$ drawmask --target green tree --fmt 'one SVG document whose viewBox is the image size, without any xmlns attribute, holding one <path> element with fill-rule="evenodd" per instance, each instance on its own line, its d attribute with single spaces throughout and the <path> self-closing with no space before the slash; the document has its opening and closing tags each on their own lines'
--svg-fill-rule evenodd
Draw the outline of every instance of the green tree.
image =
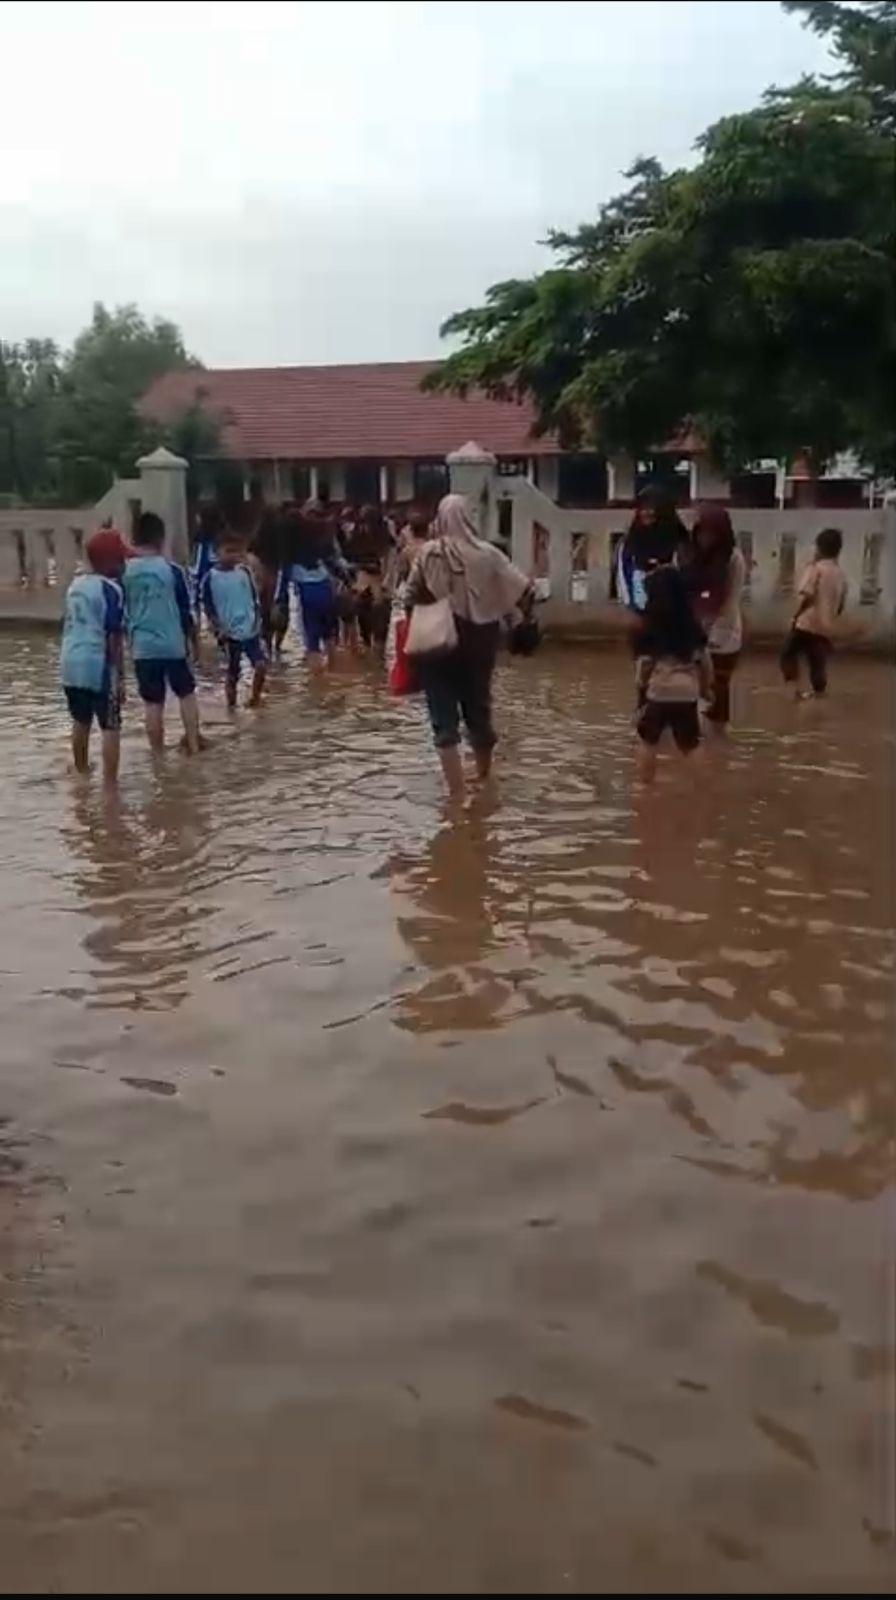
<svg viewBox="0 0 896 1600">
<path fill-rule="evenodd" d="M 71 503 L 84 503 L 101 496 L 114 475 L 129 475 L 138 456 L 153 442 L 154 434 L 137 412 L 137 403 L 153 380 L 169 370 L 199 365 L 186 349 L 180 331 L 174 323 L 158 317 L 149 322 L 133 304 L 110 310 L 97 303 L 90 325 L 80 334 L 63 365 L 57 411 L 55 437 L 60 496 Z"/>
<path fill-rule="evenodd" d="M 852 81 L 838 88 L 806 80 L 791 90 L 771 91 L 753 112 L 724 118 L 701 136 L 695 167 L 665 173 L 656 161 L 641 159 L 629 172 L 631 187 L 575 233 L 548 236 L 557 264 L 531 279 L 495 285 L 483 306 L 453 315 L 441 331 L 461 338 L 461 347 L 427 378 L 427 386 L 462 391 L 471 387 L 534 400 L 540 430 L 557 430 L 565 443 L 582 441 L 644 454 L 689 423 L 703 436 L 716 459 L 726 467 L 811 446 L 818 463 L 848 444 L 882 467 L 895 459 L 892 398 L 894 202 L 893 146 L 886 123 Z M 874 65 L 865 57 L 865 83 Z"/>
<path fill-rule="evenodd" d="M 0 493 L 24 500 L 51 495 L 54 489 L 53 426 L 60 379 L 60 358 L 58 348 L 51 340 L 30 339 L 13 345 L 0 341 Z"/>
<path fill-rule="evenodd" d="M 838 87 L 865 98 L 871 118 L 892 135 L 896 132 L 896 0 L 877 0 L 864 4 L 840 4 L 833 0 L 783 0 L 784 10 L 801 16 L 809 27 L 828 40 L 840 62 L 839 70 L 832 77 Z"/>
</svg>

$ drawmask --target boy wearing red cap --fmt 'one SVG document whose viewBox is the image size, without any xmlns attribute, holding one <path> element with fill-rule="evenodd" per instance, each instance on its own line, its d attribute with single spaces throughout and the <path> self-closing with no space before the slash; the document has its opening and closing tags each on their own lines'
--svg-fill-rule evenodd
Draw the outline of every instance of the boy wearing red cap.
<svg viewBox="0 0 896 1600">
<path fill-rule="evenodd" d="M 82 774 L 88 772 L 89 738 L 94 717 L 101 729 L 103 774 L 106 782 L 113 785 L 118 775 L 120 748 L 121 674 L 125 602 L 119 580 L 128 554 L 119 532 L 106 527 L 93 534 L 84 547 L 88 570 L 73 579 L 66 594 L 59 672 L 72 720 L 71 741 L 75 771 Z"/>
</svg>

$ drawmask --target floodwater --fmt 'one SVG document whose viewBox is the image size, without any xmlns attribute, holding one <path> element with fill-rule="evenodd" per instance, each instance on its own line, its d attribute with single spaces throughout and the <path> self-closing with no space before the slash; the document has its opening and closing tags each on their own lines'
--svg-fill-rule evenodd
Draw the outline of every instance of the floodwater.
<svg viewBox="0 0 896 1600">
<path fill-rule="evenodd" d="M 5 1592 L 331 1592 L 882 1591 L 893 1578 L 893 1333 L 888 1220 L 893 1170 L 894 678 L 885 663 L 836 661 L 830 702 L 795 706 L 780 696 L 771 659 L 748 660 L 737 683 L 738 731 L 695 781 L 671 758 L 654 796 L 632 796 L 629 667 L 622 656 L 564 651 L 502 668 L 498 704 L 504 738 L 496 790 L 456 817 L 443 807 L 418 704 L 391 702 L 374 668 L 348 663 L 323 686 L 285 667 L 264 710 L 229 727 L 209 687 L 214 748 L 193 764 L 176 753 L 154 774 L 130 714 L 119 808 L 65 777 L 53 643 L 34 636 L 0 639 L 0 1584 Z"/>
</svg>

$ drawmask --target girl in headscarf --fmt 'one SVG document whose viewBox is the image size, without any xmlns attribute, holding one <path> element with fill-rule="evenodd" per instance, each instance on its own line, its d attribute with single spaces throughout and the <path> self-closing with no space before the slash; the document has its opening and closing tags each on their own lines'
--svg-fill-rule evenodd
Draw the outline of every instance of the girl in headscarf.
<svg viewBox="0 0 896 1600">
<path fill-rule="evenodd" d="M 458 637 L 457 647 L 449 656 L 419 662 L 435 744 L 450 793 L 461 794 L 465 784 L 459 749 L 461 719 L 473 750 L 479 779 L 488 778 L 496 738 L 492 722 L 491 687 L 501 622 L 517 609 L 529 611 L 533 597 L 531 582 L 498 547 L 478 537 L 465 496 L 451 493 L 441 500 L 435 519 L 434 535 L 418 552 L 408 579 L 406 595 L 407 607 L 447 599 L 452 606 Z"/>
<path fill-rule="evenodd" d="M 688 541 L 688 532 L 680 518 L 672 496 L 658 486 L 649 486 L 638 497 L 633 518 L 626 534 L 620 543 L 616 571 L 618 597 L 635 615 L 640 616 L 645 606 L 645 579 L 649 572 L 660 566 L 671 564 Z"/>
<path fill-rule="evenodd" d="M 742 623 L 741 602 L 746 576 L 745 559 L 737 546 L 729 513 L 723 505 L 706 502 L 697 507 L 689 546 L 683 565 L 693 613 L 706 632 L 714 671 L 712 695 L 706 713 L 707 719 L 724 728 L 730 720 L 730 683 L 742 646 Z"/>
</svg>

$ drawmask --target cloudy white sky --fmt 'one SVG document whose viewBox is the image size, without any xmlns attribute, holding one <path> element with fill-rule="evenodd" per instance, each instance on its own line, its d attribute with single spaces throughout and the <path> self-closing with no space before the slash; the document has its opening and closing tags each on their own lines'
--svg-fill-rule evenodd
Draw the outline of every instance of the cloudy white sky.
<svg viewBox="0 0 896 1600">
<path fill-rule="evenodd" d="M 637 153 L 658 154 L 667 164 L 687 160 L 696 134 L 719 114 L 753 105 L 764 87 L 827 65 L 823 47 L 772 0 L 743 3 L 548 3 L 387 0 L 329 4 L 230 0 L 170 3 L 0 0 L 0 339 L 42 334 L 68 342 L 88 318 L 93 300 L 130 301 L 179 321 L 191 348 L 210 365 L 423 358 L 438 351 L 438 323 L 453 310 L 478 301 L 489 282 L 535 269 L 545 256 L 536 243 L 548 227 L 584 221 L 619 185 L 621 171 Z"/>
</svg>

